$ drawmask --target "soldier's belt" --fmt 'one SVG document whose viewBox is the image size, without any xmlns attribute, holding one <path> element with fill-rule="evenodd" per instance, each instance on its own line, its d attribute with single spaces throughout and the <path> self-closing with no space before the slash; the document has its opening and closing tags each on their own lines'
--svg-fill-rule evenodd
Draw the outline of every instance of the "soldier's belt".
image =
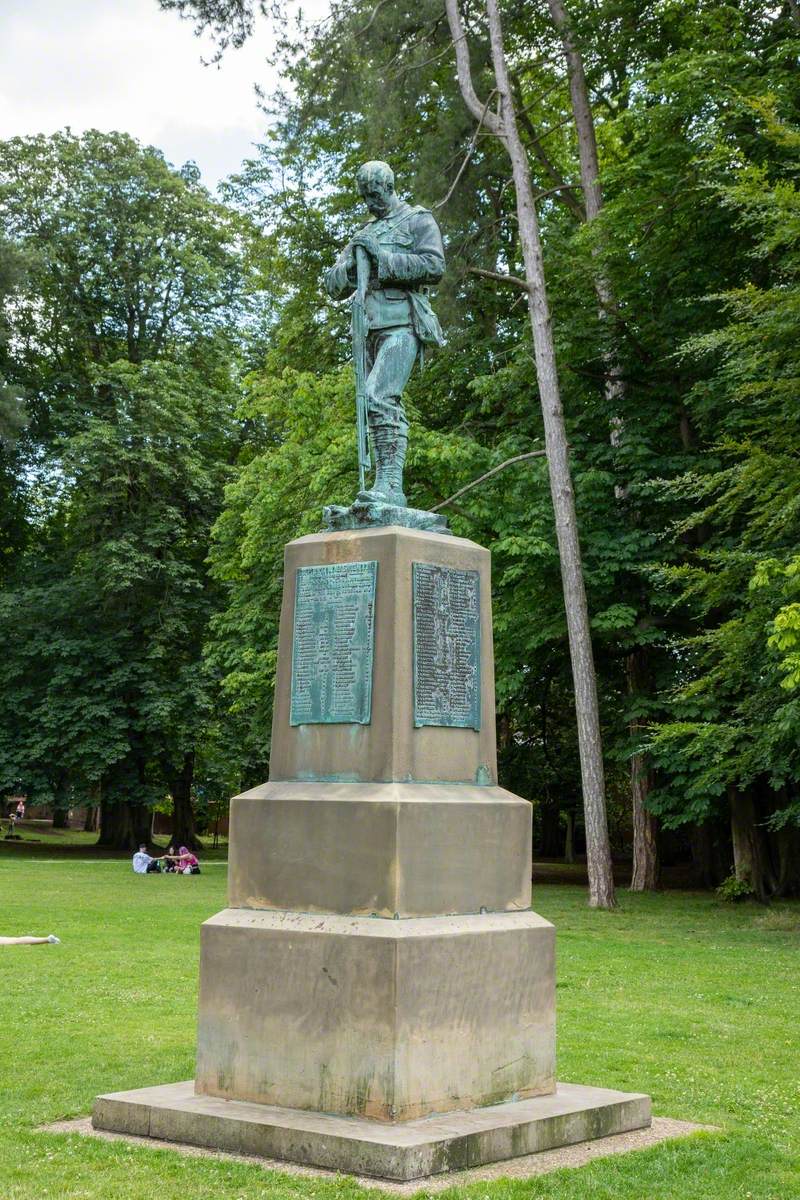
<svg viewBox="0 0 800 1200">
<path fill-rule="evenodd" d="M 405 284 L 401 286 L 396 286 L 388 285 L 380 287 L 370 287 L 368 294 L 378 297 L 382 296 L 391 300 L 404 299 L 411 293 L 428 294 L 429 289 L 428 285 L 422 284 Z"/>
</svg>

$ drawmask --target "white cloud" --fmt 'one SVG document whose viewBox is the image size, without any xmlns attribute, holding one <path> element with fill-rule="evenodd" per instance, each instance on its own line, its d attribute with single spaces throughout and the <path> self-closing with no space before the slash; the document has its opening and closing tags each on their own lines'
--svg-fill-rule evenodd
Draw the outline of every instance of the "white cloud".
<svg viewBox="0 0 800 1200">
<path fill-rule="evenodd" d="M 220 66 L 203 67 L 201 57 L 211 58 L 211 42 L 194 38 L 192 23 L 159 9 L 156 0 L 2 0 L 0 7 L 0 137 L 51 132 L 69 125 L 75 133 L 91 128 L 123 130 L 162 149 L 170 161 L 180 164 L 190 158 L 196 160 L 209 187 L 236 169 L 265 131 L 265 119 L 255 103 L 254 84 L 259 83 L 269 93 L 276 85 L 276 76 L 265 60 L 271 49 L 271 32 L 265 21 L 258 25 L 254 37 L 240 50 L 227 50 Z M 322 12 L 324 0 L 318 0 L 314 7 Z"/>
</svg>

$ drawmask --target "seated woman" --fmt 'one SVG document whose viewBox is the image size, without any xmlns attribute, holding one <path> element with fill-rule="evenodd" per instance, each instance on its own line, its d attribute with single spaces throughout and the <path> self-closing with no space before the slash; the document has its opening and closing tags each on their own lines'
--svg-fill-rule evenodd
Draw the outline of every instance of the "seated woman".
<svg viewBox="0 0 800 1200">
<path fill-rule="evenodd" d="M 177 861 L 178 857 L 178 851 L 175 845 L 171 844 L 163 858 L 163 870 L 168 873 L 177 873 L 178 869 Z"/>
<path fill-rule="evenodd" d="M 176 867 L 178 871 L 184 874 L 199 874 L 200 870 L 199 859 L 186 847 L 181 845 L 176 862 Z"/>
</svg>

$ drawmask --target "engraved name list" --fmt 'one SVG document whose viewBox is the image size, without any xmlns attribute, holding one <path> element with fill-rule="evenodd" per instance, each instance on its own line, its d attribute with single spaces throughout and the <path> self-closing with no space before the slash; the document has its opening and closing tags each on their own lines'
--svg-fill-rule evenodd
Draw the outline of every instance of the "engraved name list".
<svg viewBox="0 0 800 1200">
<path fill-rule="evenodd" d="M 480 728 L 480 582 L 478 571 L 456 569 L 416 562 L 413 566 L 414 721 L 416 727 L 428 725 Z"/>
<path fill-rule="evenodd" d="M 293 637 L 290 724 L 295 725 L 318 723 L 370 723 L 371 714 L 374 620 L 377 561 L 367 561 L 301 568 L 297 570 Z"/>
</svg>

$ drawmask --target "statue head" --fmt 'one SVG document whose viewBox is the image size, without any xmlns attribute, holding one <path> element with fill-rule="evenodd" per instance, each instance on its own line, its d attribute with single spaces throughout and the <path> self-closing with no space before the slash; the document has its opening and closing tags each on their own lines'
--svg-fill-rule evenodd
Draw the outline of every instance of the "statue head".
<svg viewBox="0 0 800 1200">
<path fill-rule="evenodd" d="M 390 166 L 385 162 L 377 160 L 364 163 L 357 172 L 357 183 L 359 191 L 369 210 L 373 215 L 378 217 L 386 215 L 392 207 L 395 199 L 394 174 Z"/>
</svg>

